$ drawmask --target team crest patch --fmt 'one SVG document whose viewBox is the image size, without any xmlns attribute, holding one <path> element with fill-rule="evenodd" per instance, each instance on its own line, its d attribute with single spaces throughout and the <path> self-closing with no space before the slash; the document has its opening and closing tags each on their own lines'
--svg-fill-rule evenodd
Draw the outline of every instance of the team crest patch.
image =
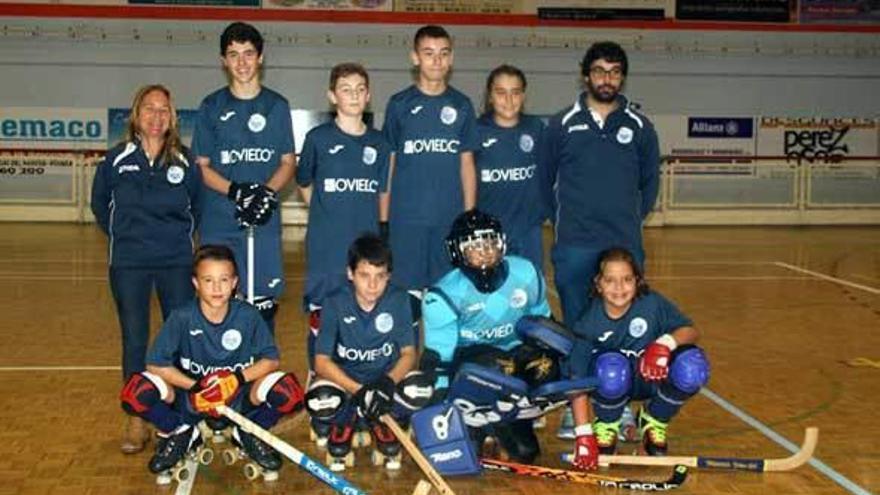
<svg viewBox="0 0 880 495">
<path fill-rule="evenodd" d="M 180 184 L 183 180 L 185 174 L 183 168 L 177 165 L 173 165 L 168 168 L 166 173 L 166 177 L 168 182 L 173 185 Z"/>
<path fill-rule="evenodd" d="M 633 131 L 629 128 L 624 126 L 619 129 L 616 137 L 619 143 L 623 144 L 627 144 L 631 142 L 633 138 Z"/>
<path fill-rule="evenodd" d="M 534 140 L 531 135 L 527 134 L 520 135 L 519 145 L 522 151 L 526 153 L 531 152 L 534 146 Z"/>
<path fill-rule="evenodd" d="M 523 289 L 515 289 L 512 294 L 510 300 L 510 307 L 514 309 L 518 309 L 524 307 L 528 301 L 528 297 L 526 293 Z"/>
<path fill-rule="evenodd" d="M 390 313 L 384 312 L 378 315 L 375 320 L 375 326 L 377 330 L 381 333 L 387 333 L 393 329 L 394 323 L 393 317 Z"/>
<path fill-rule="evenodd" d="M 441 110 L 440 119 L 443 124 L 450 125 L 456 121 L 457 117 L 457 110 L 450 106 L 444 106 Z"/>
<path fill-rule="evenodd" d="M 242 339 L 241 333 L 236 329 L 229 329 L 222 334 L 221 341 L 222 346 L 227 350 L 230 351 L 237 350 L 241 343 Z"/>
<path fill-rule="evenodd" d="M 369 165 L 374 164 L 377 158 L 377 150 L 373 147 L 369 146 L 365 146 L 363 149 L 362 159 L 364 164 Z"/>
<path fill-rule="evenodd" d="M 629 334 L 634 338 L 638 338 L 642 336 L 647 332 L 648 328 L 648 324 L 645 318 L 637 317 L 630 321 L 629 328 Z"/>
<path fill-rule="evenodd" d="M 250 116 L 248 123 L 248 127 L 252 132 L 257 133 L 261 132 L 265 128 L 266 124 L 266 118 L 259 113 L 255 113 Z"/>
</svg>

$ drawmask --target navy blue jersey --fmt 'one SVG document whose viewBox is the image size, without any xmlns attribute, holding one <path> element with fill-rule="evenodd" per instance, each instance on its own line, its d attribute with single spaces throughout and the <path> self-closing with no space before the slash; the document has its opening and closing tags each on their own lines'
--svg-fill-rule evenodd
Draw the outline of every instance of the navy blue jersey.
<svg viewBox="0 0 880 495">
<path fill-rule="evenodd" d="M 264 86 L 255 98 L 244 100 L 235 97 L 227 87 L 216 91 L 203 100 L 199 109 L 193 136 L 192 147 L 195 156 L 209 158 L 213 169 L 226 179 L 235 182 L 253 182 L 265 184 L 278 168 L 282 156 L 295 152 L 290 110 L 287 99 Z M 200 226 L 200 234 L 209 236 L 240 232 L 240 228 L 234 217 L 234 205 L 223 194 L 206 187 L 203 197 L 203 211 L 209 212 L 203 216 Z M 280 231 L 280 215 L 276 212 L 267 224 Z"/>
<path fill-rule="evenodd" d="M 426 292 L 422 305 L 426 348 L 437 352 L 442 362 L 451 363 L 457 348 L 485 344 L 504 350 L 510 350 L 522 343 L 514 330 L 515 323 L 523 316 L 529 315 L 550 316 L 550 309 L 541 272 L 528 260 L 515 256 L 506 256 L 503 261 L 507 266 L 507 277 L 498 289 L 490 293 L 480 292 L 463 272 L 456 268 L 443 277 Z M 439 377 L 438 387 L 448 386 L 445 377 Z"/>
<path fill-rule="evenodd" d="M 344 281 L 348 247 L 361 233 L 378 231 L 378 194 L 387 190 L 388 169 L 390 148 L 379 131 L 370 128 L 362 137 L 345 134 L 334 122 L 327 122 L 311 130 L 306 137 L 296 171 L 296 181 L 301 186 L 313 186 L 310 205 L 306 237 L 307 263 L 306 297 L 310 303 L 320 305 L 325 295 L 337 287 L 328 280 Z"/>
<path fill-rule="evenodd" d="M 692 326 L 692 321 L 686 316 L 671 302 L 656 291 L 636 298 L 627 312 L 619 318 L 611 320 L 606 313 L 603 300 L 597 296 L 588 300 L 588 305 L 581 317 L 571 329 L 578 337 L 578 344 L 571 357 L 574 375 L 584 375 L 588 368 L 593 355 L 611 350 L 618 350 L 632 360 L 638 359 L 646 346 L 664 334 L 670 333 L 683 326 Z"/>
<path fill-rule="evenodd" d="M 230 301 L 229 310 L 223 322 L 216 324 L 209 322 L 200 311 L 199 302 L 196 298 L 189 304 L 174 311 L 164 324 L 146 356 L 146 364 L 162 367 L 174 366 L 189 377 L 196 380 L 220 369 L 235 371 L 249 367 L 261 359 L 279 359 L 279 352 L 264 320 L 253 306 L 235 299 Z"/>
<path fill-rule="evenodd" d="M 368 383 L 391 370 L 400 357 L 400 350 L 414 345 L 413 320 L 409 293 L 390 285 L 371 312 L 364 312 L 356 302 L 352 286 L 348 283 L 326 297 L 321 315 L 321 325 L 315 345 L 315 353 L 332 357 L 333 361 L 352 379 L 361 383 Z"/>
<path fill-rule="evenodd" d="M 660 160 L 658 138 L 651 122 L 631 106 L 623 96 L 618 96 L 618 108 L 608 115 L 602 127 L 598 125 L 586 103 L 586 94 L 582 94 L 574 104 L 553 117 L 546 131 L 540 156 L 547 180 L 554 187 L 556 239 L 558 243 L 599 248 L 622 246 L 632 250 L 640 250 L 642 245 L 641 232 L 642 221 L 653 208 L 658 193 Z"/>
<path fill-rule="evenodd" d="M 147 267 L 188 266 L 192 263 L 193 233 L 199 217 L 199 200 L 202 190 L 201 173 L 192 156 L 186 148 L 168 164 L 157 161 L 151 164 L 139 142 L 124 142 L 111 149 L 97 168 L 92 187 L 91 208 L 100 227 L 109 237 L 109 263 L 116 267 Z"/>
<path fill-rule="evenodd" d="M 550 207 L 547 196 L 542 189 L 542 183 L 537 156 L 544 127 L 543 123 L 537 116 L 521 115 L 519 123 L 513 128 L 499 127 L 490 113 L 479 118 L 477 127 L 480 144 L 475 156 L 478 173 L 478 208 L 498 218 L 509 236 L 520 237 L 535 226 L 541 224 L 550 214 Z"/>
<path fill-rule="evenodd" d="M 386 107 L 385 120 L 383 131 L 395 154 L 395 167 L 392 182 L 390 222 L 440 226 L 451 224 L 452 219 L 463 210 L 460 152 L 475 151 L 478 146 L 474 111 L 470 100 L 462 93 L 451 87 L 438 96 L 425 95 L 414 85 L 391 97 Z"/>
</svg>

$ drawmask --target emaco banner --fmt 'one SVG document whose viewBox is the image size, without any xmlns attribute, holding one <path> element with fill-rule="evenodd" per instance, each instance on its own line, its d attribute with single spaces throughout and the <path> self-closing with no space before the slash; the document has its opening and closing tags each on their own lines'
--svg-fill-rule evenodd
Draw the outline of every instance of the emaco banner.
<svg viewBox="0 0 880 495">
<path fill-rule="evenodd" d="M 107 110 L 103 108 L 90 109 L 55 107 L 1 107 L 0 112 L 0 148 L 25 149 L 34 149 L 101 150 L 105 149 L 107 140 Z"/>
</svg>

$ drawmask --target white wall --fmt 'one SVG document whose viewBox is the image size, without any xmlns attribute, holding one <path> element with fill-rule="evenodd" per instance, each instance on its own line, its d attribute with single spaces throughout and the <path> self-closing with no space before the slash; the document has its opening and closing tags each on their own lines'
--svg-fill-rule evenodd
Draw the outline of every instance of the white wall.
<svg viewBox="0 0 880 495">
<path fill-rule="evenodd" d="M 528 110 L 537 113 L 551 113 L 570 103 L 578 90 L 578 63 L 589 43 L 603 38 L 622 42 L 630 54 L 631 68 L 626 91 L 650 114 L 753 114 L 787 116 L 851 116 L 874 117 L 880 115 L 880 36 L 868 34 L 816 33 L 783 33 L 522 28 L 450 26 L 450 31 L 457 37 L 454 83 L 478 104 L 487 71 L 504 61 L 524 68 L 530 80 Z M 159 81 L 172 87 L 179 107 L 196 108 L 202 96 L 225 83 L 218 59 L 218 37 L 226 22 L 185 22 L 116 20 L 0 18 L 7 28 L 0 33 L 1 106 L 127 107 L 137 85 Z M 387 98 L 409 82 L 408 43 L 416 26 L 388 25 L 289 23 L 256 23 L 267 37 L 266 84 L 285 94 L 296 108 L 324 109 L 328 69 L 339 61 L 358 60 L 367 65 L 373 81 L 373 110 L 380 114 Z"/>
</svg>

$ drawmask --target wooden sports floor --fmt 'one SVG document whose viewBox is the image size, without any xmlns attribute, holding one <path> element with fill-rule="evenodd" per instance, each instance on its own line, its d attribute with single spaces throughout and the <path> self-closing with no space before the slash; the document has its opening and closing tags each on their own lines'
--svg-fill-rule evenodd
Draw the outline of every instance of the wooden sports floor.
<svg viewBox="0 0 880 495">
<path fill-rule="evenodd" d="M 800 445 L 806 426 L 819 426 L 820 437 L 813 463 L 792 472 L 759 474 L 692 470 L 681 494 L 859 494 L 880 492 L 880 228 L 830 228 L 655 228 L 647 230 L 648 277 L 653 286 L 675 301 L 698 325 L 713 368 L 709 390 L 691 400 L 670 428 L 671 454 L 775 458 L 791 453 L 759 430 Z M 173 493 L 175 488 L 158 488 L 145 466 L 153 443 L 140 455 L 124 456 L 117 450 L 123 419 L 116 397 L 121 384 L 119 331 L 106 277 L 105 242 L 95 226 L 60 224 L 2 224 L 0 268 L 0 329 L 0 494 Z M 228 467 L 219 461 L 198 471 L 192 494 L 299 493 L 333 493 L 298 468 L 287 463 L 277 483 L 248 482 L 238 467 Z M 285 244 L 289 289 L 281 306 L 278 335 L 285 367 L 303 377 L 305 320 L 299 310 L 303 269 L 302 243 Z M 592 486 L 487 473 L 477 477 L 451 479 L 451 486 L 460 494 L 523 495 L 533 493 L 588 493 L 613 491 Z M 408 460 L 396 475 L 369 466 L 367 452 L 358 454 L 359 466 L 345 475 L 369 493 L 410 494 L 419 476 L 415 465 Z M 554 438 L 559 415 L 554 413 L 540 434 L 544 453 L 538 462 L 559 467 L 559 454 L 571 446 Z M 283 426 L 283 438 L 321 460 L 324 455 L 308 442 L 306 421 Z M 607 473 L 636 478 L 659 479 L 668 476 L 667 468 L 614 468 Z M 623 444 L 622 453 L 634 450 L 633 444 Z"/>
</svg>

